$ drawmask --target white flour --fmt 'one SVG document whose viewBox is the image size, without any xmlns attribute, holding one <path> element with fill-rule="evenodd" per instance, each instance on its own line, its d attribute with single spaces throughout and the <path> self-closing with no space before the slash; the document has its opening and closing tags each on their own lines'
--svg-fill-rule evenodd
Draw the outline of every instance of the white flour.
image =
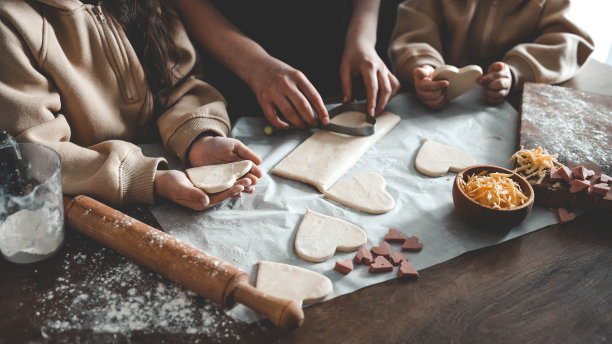
<svg viewBox="0 0 612 344">
<path fill-rule="evenodd" d="M 61 212 L 47 207 L 43 207 L 36 210 L 23 209 L 7 217 L 5 221 L 0 225 L 0 251 L 9 258 L 19 253 L 35 255 L 46 255 L 54 252 L 62 244 L 64 232 L 61 225 L 55 224 L 62 221 Z"/>
<path fill-rule="evenodd" d="M 37 308 L 36 314 L 42 321 L 42 333 L 45 338 L 52 338 L 59 334 L 70 331 L 91 331 L 95 334 L 117 334 L 129 337 L 132 333 L 186 334 L 190 335 L 205 334 L 210 337 L 239 339 L 239 336 L 231 331 L 229 325 L 234 322 L 227 319 L 222 310 L 210 301 L 154 273 L 144 269 L 124 257 L 116 258 L 110 249 L 103 249 L 89 255 L 79 252 L 66 254 L 63 267 L 63 273 L 57 277 L 55 287 L 37 296 Z M 84 275 L 70 275 L 73 270 L 86 271 Z M 74 265 L 87 265 L 86 269 L 75 269 Z"/>
</svg>

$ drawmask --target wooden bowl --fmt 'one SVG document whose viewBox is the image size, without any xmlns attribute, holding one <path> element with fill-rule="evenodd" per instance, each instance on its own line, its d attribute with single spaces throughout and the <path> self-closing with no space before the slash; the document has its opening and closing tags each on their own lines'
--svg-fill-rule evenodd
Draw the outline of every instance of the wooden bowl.
<svg viewBox="0 0 612 344">
<path fill-rule="evenodd" d="M 472 223 L 483 226 L 491 226 L 497 228 L 509 228 L 515 226 L 525 219 L 533 207 L 534 201 L 534 192 L 530 184 L 522 177 L 508 169 L 490 165 L 476 165 L 461 170 L 457 175 L 453 184 L 452 195 L 453 193 L 453 200 L 456 210 L 461 217 Z M 460 179 L 467 180 L 467 177 L 481 172 L 486 171 L 490 173 L 498 172 L 502 173 L 511 174 L 510 178 L 518 184 L 528 199 L 523 205 L 510 209 L 497 209 L 480 204 L 469 197 L 461 188 L 459 183 Z"/>
</svg>

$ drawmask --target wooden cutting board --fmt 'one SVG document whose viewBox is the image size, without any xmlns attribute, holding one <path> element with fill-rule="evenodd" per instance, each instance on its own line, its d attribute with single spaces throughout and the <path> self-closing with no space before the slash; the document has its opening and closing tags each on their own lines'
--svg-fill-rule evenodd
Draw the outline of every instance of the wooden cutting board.
<svg viewBox="0 0 612 344">
<path fill-rule="evenodd" d="M 571 169 L 581 165 L 596 172 L 590 179 L 592 185 L 598 182 L 601 172 L 612 176 L 612 97 L 582 92 L 570 88 L 542 84 L 526 83 L 524 87 L 521 104 L 520 145 L 527 149 L 533 149 L 540 146 L 550 153 L 558 153 L 558 161 Z M 540 184 L 535 185 L 535 180 L 530 180 L 535 192 L 535 203 L 555 207 L 591 207 L 605 209 L 612 209 L 612 191 L 603 197 L 582 192 L 573 194 L 569 192 L 569 187 L 563 182 L 560 188 L 552 188 L 547 176 Z"/>
</svg>

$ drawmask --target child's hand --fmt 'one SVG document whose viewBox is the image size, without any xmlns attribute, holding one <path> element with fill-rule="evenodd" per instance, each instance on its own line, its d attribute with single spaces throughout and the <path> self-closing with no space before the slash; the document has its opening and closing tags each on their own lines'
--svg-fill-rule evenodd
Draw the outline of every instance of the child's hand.
<svg viewBox="0 0 612 344">
<path fill-rule="evenodd" d="M 431 78 L 434 68 L 429 65 L 414 68 L 414 84 L 416 93 L 421 101 L 434 110 L 438 110 L 444 107 L 448 101 L 446 97 L 446 90 L 449 84 L 447 80 L 441 80 L 435 81 Z"/>
<path fill-rule="evenodd" d="M 240 197 L 240 192 L 247 192 L 247 188 L 252 188 L 250 179 L 246 178 L 240 179 L 231 188 L 215 194 L 207 194 L 203 191 L 195 187 L 183 172 L 176 170 L 157 170 L 154 179 L 156 195 L 165 198 L 169 199 L 181 205 L 198 211 L 203 210 L 219 203 L 231 197 Z"/>
<path fill-rule="evenodd" d="M 489 103 L 497 105 L 503 102 L 508 95 L 510 91 L 512 83 L 512 76 L 508 65 L 502 62 L 495 62 L 488 68 L 488 73 L 482 76 L 477 80 L 485 89 L 485 95 Z"/>
<path fill-rule="evenodd" d="M 188 158 L 191 166 L 195 167 L 209 165 L 221 164 L 244 160 L 251 160 L 254 164 L 250 172 L 244 177 L 250 179 L 252 186 L 257 183 L 258 178 L 262 177 L 262 172 L 256 165 L 261 164 L 261 159 L 252 151 L 248 147 L 238 140 L 231 138 L 212 136 L 203 136 L 196 140 L 192 145 L 188 153 Z M 253 192 L 252 187 L 244 192 L 249 193 Z"/>
</svg>

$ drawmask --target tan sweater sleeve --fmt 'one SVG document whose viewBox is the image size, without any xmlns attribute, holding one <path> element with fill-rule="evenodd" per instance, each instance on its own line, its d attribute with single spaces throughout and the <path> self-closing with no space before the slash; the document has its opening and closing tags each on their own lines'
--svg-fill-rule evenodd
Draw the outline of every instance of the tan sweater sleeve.
<svg viewBox="0 0 612 344">
<path fill-rule="evenodd" d="M 198 78 L 201 74 L 202 67 L 200 63 L 196 51 L 177 15 L 173 22 L 171 34 L 179 52 L 180 60 L 176 62 L 173 70 L 177 81 L 167 96 L 167 104 L 168 108 L 160 117 L 157 122 L 165 146 L 179 157 L 184 164 L 188 166 L 187 157 L 187 151 L 194 140 L 201 134 L 205 132 L 212 132 L 220 136 L 228 136 L 231 126 L 224 97 L 212 86 Z"/>
<path fill-rule="evenodd" d="M 138 147 L 125 141 L 107 141 L 88 147 L 83 147 L 70 142 L 72 126 L 63 115 L 59 113 L 62 107 L 61 98 L 54 86 L 40 71 L 38 60 L 40 53 L 36 47 L 27 46 L 8 26 L 0 24 L 0 67 L 0 94 L 0 127 L 14 135 L 19 142 L 33 142 L 46 145 L 58 151 L 62 161 L 62 180 L 63 192 L 69 195 L 84 194 L 89 195 L 114 206 L 121 206 L 128 203 L 153 203 L 154 185 L 154 177 L 157 166 L 165 161 L 160 158 L 145 158 Z"/>
<path fill-rule="evenodd" d="M 442 45 L 440 29 L 442 20 L 439 0 L 407 0 L 399 5 L 396 23 L 393 32 L 389 50 L 394 72 L 402 82 L 408 86 L 413 87 L 413 71 L 416 67 L 427 64 L 436 67 L 444 64 L 444 59 L 441 54 L 442 50 Z"/>
<path fill-rule="evenodd" d="M 569 6 L 569 0 L 547 0 L 544 5 L 535 38 L 532 42 L 517 45 L 505 54 L 503 61 L 509 65 L 513 76 L 513 89 L 521 89 L 524 82 L 555 83 L 563 82 L 575 76 L 579 70 L 583 66 L 594 49 L 592 38 L 568 19 L 567 14 Z"/>
</svg>

